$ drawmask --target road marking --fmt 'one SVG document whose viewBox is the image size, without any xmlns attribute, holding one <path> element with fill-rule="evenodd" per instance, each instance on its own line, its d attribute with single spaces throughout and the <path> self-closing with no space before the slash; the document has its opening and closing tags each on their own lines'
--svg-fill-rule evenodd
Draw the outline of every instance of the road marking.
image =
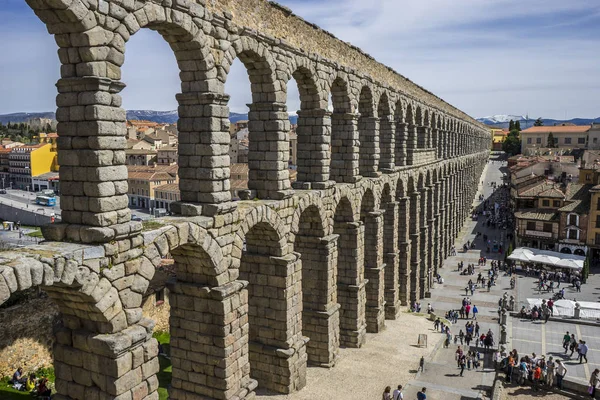
<svg viewBox="0 0 600 400">
<path fill-rule="evenodd" d="M 588 380 L 592 377 L 591 376 L 589 369 L 587 361 L 585 364 L 583 364 L 586 377 Z M 580 325 L 576 325 L 577 338 L 578 337 L 581 341 L 582 336 L 580 328 Z M 588 355 L 589 353 L 589 348 L 588 350 Z"/>
<path fill-rule="evenodd" d="M 541 331 L 542 339 L 541 345 L 542 343 L 542 354 L 545 355 L 546 353 L 546 325 L 544 324 L 543 323 Z"/>
</svg>

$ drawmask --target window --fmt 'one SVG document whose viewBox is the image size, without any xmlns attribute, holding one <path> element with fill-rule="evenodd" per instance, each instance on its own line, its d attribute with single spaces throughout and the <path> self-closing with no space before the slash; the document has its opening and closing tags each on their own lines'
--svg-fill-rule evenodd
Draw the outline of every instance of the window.
<svg viewBox="0 0 600 400">
<path fill-rule="evenodd" d="M 564 144 L 571 144 L 571 139 L 572 138 L 568 137 L 564 139 Z"/>
<path fill-rule="evenodd" d="M 600 228 L 600 215 L 597 215 L 596 218 L 596 228 Z"/>
<path fill-rule="evenodd" d="M 554 200 L 553 203 L 553 207 L 561 207 L 561 201 L 559 200 Z"/>
<path fill-rule="evenodd" d="M 575 229 L 569 229 L 568 232 L 568 239 L 578 240 L 579 238 L 579 231 Z"/>
<path fill-rule="evenodd" d="M 536 137 L 536 142 L 537 144 L 541 144 L 542 143 L 542 139 L 538 137 L 537 139 Z"/>
<path fill-rule="evenodd" d="M 599 138 L 593 138 L 593 143 L 596 144 L 597 143 L 597 139 Z"/>
<path fill-rule="evenodd" d="M 527 223 L 527 230 L 536 230 L 536 226 L 535 222 L 529 221 Z"/>
<path fill-rule="evenodd" d="M 600 244 L 600 233 L 596 233 L 595 236 L 595 244 L 598 244 L 596 245 Z"/>
<path fill-rule="evenodd" d="M 586 140 L 585 138 L 581 137 L 582 138 L 578 138 L 578 144 L 585 144 Z"/>
<path fill-rule="evenodd" d="M 600 210 L 600 196 L 597 200 L 597 210 Z"/>
<path fill-rule="evenodd" d="M 585 177 L 586 181 L 590 181 L 591 179 L 591 174 L 586 174 Z"/>
<path fill-rule="evenodd" d="M 527 144 L 532 144 L 532 138 L 527 138 Z"/>
<path fill-rule="evenodd" d="M 578 216 L 575 214 L 570 214 L 569 217 L 568 224 L 572 226 L 578 226 Z"/>
<path fill-rule="evenodd" d="M 164 302 L 164 289 L 162 289 L 156 292 L 155 293 L 155 306 L 158 306 L 163 304 Z"/>
<path fill-rule="evenodd" d="M 548 223 L 544 223 L 543 227 L 543 231 L 546 232 L 552 232 L 552 224 Z"/>
<path fill-rule="evenodd" d="M 550 205 L 550 200 L 542 200 L 542 206 L 545 207 L 549 207 Z"/>
</svg>

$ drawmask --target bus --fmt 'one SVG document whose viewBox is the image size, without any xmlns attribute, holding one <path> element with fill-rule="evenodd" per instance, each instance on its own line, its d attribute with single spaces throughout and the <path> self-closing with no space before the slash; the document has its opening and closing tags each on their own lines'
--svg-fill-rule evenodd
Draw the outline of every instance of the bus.
<svg viewBox="0 0 600 400">
<path fill-rule="evenodd" d="M 44 206 L 52 207 L 56 205 L 56 197 L 52 197 L 48 196 L 39 195 L 37 196 L 36 197 L 36 204 Z"/>
</svg>

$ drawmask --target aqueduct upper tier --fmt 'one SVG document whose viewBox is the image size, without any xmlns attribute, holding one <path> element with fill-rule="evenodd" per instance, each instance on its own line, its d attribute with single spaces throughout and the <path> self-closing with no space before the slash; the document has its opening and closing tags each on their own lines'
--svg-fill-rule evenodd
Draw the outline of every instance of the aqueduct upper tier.
<svg viewBox="0 0 600 400">
<path fill-rule="evenodd" d="M 153 323 L 142 317 L 141 300 L 162 258 L 174 258 L 177 278 L 170 282 L 172 373 L 171 399 L 252 399 L 257 385 L 286 394 L 306 385 L 306 365 L 333 367 L 339 346 L 361 347 L 368 332 L 378 332 L 410 301 L 429 296 L 433 279 L 469 211 L 491 144 L 490 132 L 471 118 L 360 51 L 275 4 L 260 0 L 217 0 L 208 2 L 180 0 L 26 0 L 57 40 L 62 66 L 57 95 L 62 222 L 43 229 L 47 242 L 18 253 L 0 254 L 0 304 L 17 291 L 41 285 L 59 306 L 63 317 L 54 349 L 58 399 L 157 399 L 157 345 L 151 335 Z M 130 218 L 125 151 L 125 112 L 121 104 L 121 68 L 128 39 L 142 28 L 156 29 L 171 46 L 180 69 L 179 120 L 179 167 L 181 202 L 174 207 L 178 215 L 160 220 L 162 227 L 148 232 Z M 241 201 L 233 202 L 230 195 L 228 97 L 223 90 L 231 64 L 239 58 L 248 70 L 252 91 L 250 110 L 249 188 Z M 289 131 L 286 86 L 292 76 L 298 82 L 301 104 L 298 122 L 298 181 L 291 184 L 288 177 Z"/>
</svg>

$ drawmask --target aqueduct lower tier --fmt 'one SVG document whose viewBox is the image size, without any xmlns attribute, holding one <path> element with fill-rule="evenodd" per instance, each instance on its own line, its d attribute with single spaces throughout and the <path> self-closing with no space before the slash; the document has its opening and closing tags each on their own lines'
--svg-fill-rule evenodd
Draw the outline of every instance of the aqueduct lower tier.
<svg viewBox="0 0 600 400">
<path fill-rule="evenodd" d="M 367 333 L 385 329 L 385 319 L 395 319 L 405 304 L 429 295 L 434 275 L 440 267 L 469 211 L 488 152 L 479 153 L 362 180 L 354 184 L 339 184 L 324 190 L 298 190 L 287 200 L 241 201 L 233 212 L 218 216 L 174 217 L 160 219 L 164 227 L 146 232 L 135 222 L 113 242 L 96 245 L 49 242 L 18 252 L 0 254 L 0 302 L 6 301 L 12 293 L 40 285 L 60 307 L 63 325 L 56 332 L 54 351 L 58 399 L 157 399 L 157 342 L 151 338 L 153 323 L 142 317 L 142 297 L 164 256 L 175 259 L 176 278 L 169 282 L 171 309 L 170 325 L 173 378 L 170 397 L 174 399 L 252 399 L 256 385 L 287 394 L 305 386 L 307 365 L 334 367 L 339 347 L 362 347 Z"/>
<path fill-rule="evenodd" d="M 468 212 L 491 145 L 490 133 L 473 119 L 351 46 L 275 4 L 258 0 L 131 0 L 26 0 L 56 39 L 61 66 L 57 100 L 62 222 L 44 228 L 45 243 L 17 253 L 0 253 L 0 304 L 16 292 L 40 285 L 59 306 L 63 320 L 54 347 L 57 399 L 157 399 L 157 343 L 152 337 L 153 322 L 142 317 L 141 300 L 162 258 L 174 258 L 177 278 L 170 282 L 173 381 L 169 396 L 174 399 L 251 399 L 257 385 L 286 394 L 304 387 L 307 365 L 334 366 L 338 347 L 361 347 L 368 332 L 379 332 L 407 303 L 430 294 L 432 278 L 450 249 Z M 121 105 L 121 68 L 128 39 L 143 27 L 158 31 L 175 52 L 183 90 L 179 95 L 179 169 L 181 202 L 173 205 L 178 215 L 160 220 L 162 228 L 143 232 L 142 223 L 131 221 L 125 160 L 125 112 Z M 249 118 L 249 187 L 244 201 L 232 202 L 230 193 L 228 97 L 223 90 L 230 66 L 237 57 L 247 67 L 252 91 Z M 291 186 L 288 175 L 289 129 L 286 86 L 293 76 L 298 84 L 301 103 L 298 122 L 298 181 Z"/>
</svg>

